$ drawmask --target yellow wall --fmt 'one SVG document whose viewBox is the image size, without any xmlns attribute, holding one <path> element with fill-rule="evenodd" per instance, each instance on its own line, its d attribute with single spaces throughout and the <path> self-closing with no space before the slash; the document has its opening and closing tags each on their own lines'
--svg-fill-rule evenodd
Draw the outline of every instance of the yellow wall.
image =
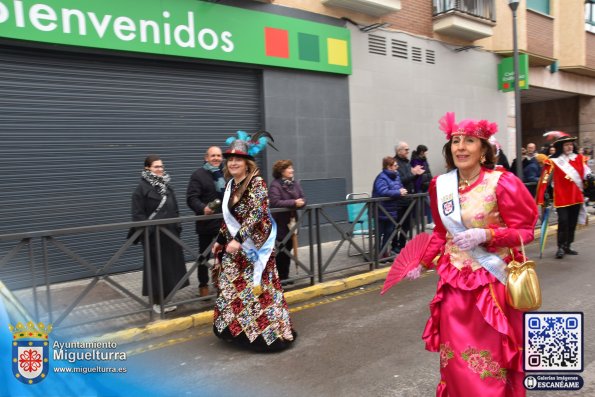
<svg viewBox="0 0 595 397">
<path fill-rule="evenodd" d="M 483 46 L 487 50 L 498 52 L 505 51 L 512 51 L 513 47 L 513 15 L 507 0 L 496 0 L 496 25 L 493 29 L 493 36 L 476 41 L 475 44 Z M 522 51 L 526 51 L 527 45 L 527 36 L 526 9 L 522 3 L 517 10 L 517 30 L 518 48 Z"/>
<path fill-rule="evenodd" d="M 584 0 L 553 0 L 552 7 L 556 17 L 555 24 L 555 37 L 557 37 L 554 49 L 554 56 L 559 59 L 560 66 L 582 66 L 586 65 L 586 35 L 584 21 Z"/>
</svg>

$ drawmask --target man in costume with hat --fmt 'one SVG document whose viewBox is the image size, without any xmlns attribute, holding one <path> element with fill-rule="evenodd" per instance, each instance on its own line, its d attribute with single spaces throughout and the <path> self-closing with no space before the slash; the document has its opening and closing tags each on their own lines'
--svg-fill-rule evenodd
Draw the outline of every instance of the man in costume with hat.
<svg viewBox="0 0 595 397">
<path fill-rule="evenodd" d="M 592 178 L 591 170 L 586 164 L 586 159 L 578 152 L 574 142 L 578 139 L 560 131 L 552 131 L 543 135 L 557 138 L 554 144 L 556 151 L 551 157 L 545 160 L 538 186 L 536 197 L 537 205 L 546 206 L 546 196 L 549 190 L 553 190 L 553 203 L 558 215 L 558 226 L 557 239 L 558 247 L 555 258 L 561 259 L 566 255 L 578 255 L 578 252 L 571 248 L 577 223 L 586 224 L 586 211 L 583 192 L 585 180 Z"/>
</svg>

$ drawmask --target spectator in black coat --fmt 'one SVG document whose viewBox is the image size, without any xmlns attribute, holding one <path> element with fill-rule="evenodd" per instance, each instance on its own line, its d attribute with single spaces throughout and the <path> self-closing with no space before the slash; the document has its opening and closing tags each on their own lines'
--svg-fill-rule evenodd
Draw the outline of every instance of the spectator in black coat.
<svg viewBox="0 0 595 397">
<path fill-rule="evenodd" d="M 509 162 L 506 156 L 502 150 L 501 144 L 495 140 L 492 135 L 489 140 L 495 154 L 496 162 L 495 160 L 496 165 L 496 169 L 503 171 L 509 171 L 511 170 Z"/>
<path fill-rule="evenodd" d="M 163 298 L 167 297 L 186 273 L 186 269 L 182 247 L 164 233 L 160 234 L 160 245 L 158 251 L 156 244 L 155 227 L 149 227 L 149 258 L 143 248 L 144 258 L 142 294 L 146 297 L 150 295 L 154 304 L 153 309 L 156 313 L 161 313 L 161 305 L 160 282 L 163 287 Z M 145 158 L 144 167 L 140 181 L 132 196 L 132 221 L 139 221 L 154 220 L 179 217 L 179 210 L 175 194 L 170 184 L 170 176 L 165 172 L 163 163 L 158 155 L 150 155 Z M 176 236 L 180 236 L 181 224 L 169 224 L 161 226 Z M 176 306 L 165 307 L 164 312 L 175 310 Z M 150 284 L 148 280 L 148 262 L 150 257 Z M 161 259 L 161 272 L 158 271 L 158 259 Z M 144 245 L 145 237 L 141 235 L 140 242 Z M 185 287 L 190 283 L 186 280 L 180 288 Z"/>
<path fill-rule="evenodd" d="M 397 162 L 399 175 L 401 180 L 402 186 L 406 189 L 409 194 L 416 193 L 414 184 L 417 176 L 425 172 L 421 164 L 412 168 L 409 159 L 409 145 L 401 140 L 395 148 L 396 154 L 394 158 Z M 410 214 L 406 218 L 404 215 L 412 200 L 405 197 L 400 197 L 397 202 L 397 207 L 398 221 L 401 222 L 402 229 L 393 240 L 393 248 L 398 252 L 404 247 L 407 239 L 406 235 L 409 231 L 411 227 L 410 219 L 415 210 L 413 208 Z"/>
<path fill-rule="evenodd" d="M 221 200 L 225 189 L 225 182 L 221 166 L 223 158 L 221 149 L 217 146 L 213 146 L 208 148 L 204 158 L 205 162 L 203 166 L 197 169 L 192 175 L 188 184 L 186 198 L 187 205 L 193 210 L 196 215 L 209 215 L 220 212 L 220 201 L 218 206 L 216 200 Z M 213 240 L 217 237 L 222 222 L 219 218 L 214 220 L 196 221 L 196 232 L 198 235 L 198 240 L 200 255 L 209 258 L 211 252 L 210 247 Z M 199 261 L 198 271 L 199 291 L 199 296 L 205 296 L 209 295 L 209 290 L 208 286 L 209 278 L 208 267 Z"/>
<path fill-rule="evenodd" d="M 418 145 L 412 154 L 410 163 L 412 167 L 419 165 L 423 166 L 424 173 L 416 177 L 415 182 L 415 193 L 424 193 L 428 192 L 430 183 L 433 177 L 430 168 L 427 158 L 428 147 L 424 145 Z M 424 212 L 428 223 L 426 227 L 433 230 L 434 226 L 430 207 L 429 196 L 426 196 Z"/>
<path fill-rule="evenodd" d="M 505 156 L 504 152 L 500 149 L 496 157 L 497 157 L 497 162 L 496 164 L 500 166 L 506 170 L 506 171 L 510 171 L 511 169 L 509 162 L 506 155 Z"/>
</svg>

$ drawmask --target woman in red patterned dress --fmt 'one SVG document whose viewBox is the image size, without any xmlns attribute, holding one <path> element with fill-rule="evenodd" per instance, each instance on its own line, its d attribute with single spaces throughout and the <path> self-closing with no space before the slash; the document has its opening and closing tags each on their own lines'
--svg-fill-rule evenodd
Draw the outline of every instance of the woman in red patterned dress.
<svg viewBox="0 0 595 397">
<path fill-rule="evenodd" d="M 226 179 L 230 179 L 226 188 L 222 205 L 224 220 L 216 242 L 213 247 L 213 252 L 216 256 L 223 251 L 218 280 L 218 292 L 214 312 L 214 332 L 218 337 L 262 350 L 280 350 L 289 346 L 294 340 L 296 335 L 292 328 L 289 312 L 283 293 L 275 262 L 274 248 L 276 233 L 276 226 L 270 213 L 267 189 L 251 154 L 248 142 L 240 137 L 232 142 L 229 150 L 223 154 L 227 161 L 224 171 Z"/>
<path fill-rule="evenodd" d="M 422 260 L 422 264 L 432 264 L 432 260 L 439 255 L 435 268 L 439 276 L 436 294 L 430 305 L 430 316 L 423 335 L 427 350 L 440 353 L 440 367 L 441 379 L 435 395 L 442 397 L 489 396 L 524 396 L 522 354 L 522 313 L 508 305 L 505 298 L 506 265 L 511 259 L 511 252 L 517 260 L 523 260 L 516 247 L 533 240 L 533 233 L 537 218 L 537 208 L 532 198 L 520 180 L 510 172 L 494 170 L 494 152 L 488 140 L 497 130 L 497 125 L 486 121 L 464 120 L 457 124 L 451 112 L 441 119 L 440 124 L 448 139 L 443 151 L 450 172 L 433 179 L 429 190 L 433 216 L 436 226 L 428 249 Z"/>
</svg>

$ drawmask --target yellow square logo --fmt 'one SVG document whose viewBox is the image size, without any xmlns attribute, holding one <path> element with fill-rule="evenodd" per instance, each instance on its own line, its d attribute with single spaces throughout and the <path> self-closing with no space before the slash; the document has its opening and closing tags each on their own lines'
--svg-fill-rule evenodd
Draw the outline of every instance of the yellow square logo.
<svg viewBox="0 0 595 397">
<path fill-rule="evenodd" d="M 333 65 L 344 66 L 348 66 L 348 50 L 347 41 L 337 39 L 329 38 L 327 39 L 328 53 L 328 63 Z"/>
</svg>

